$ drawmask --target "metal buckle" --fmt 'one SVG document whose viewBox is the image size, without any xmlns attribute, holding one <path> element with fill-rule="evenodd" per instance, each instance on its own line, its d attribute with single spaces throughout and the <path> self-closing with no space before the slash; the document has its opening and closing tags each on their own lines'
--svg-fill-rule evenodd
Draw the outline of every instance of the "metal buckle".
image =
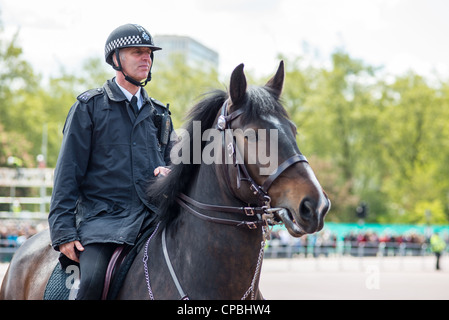
<svg viewBox="0 0 449 320">
<path fill-rule="evenodd" d="M 257 224 L 253 222 L 246 222 L 245 224 L 247 225 L 249 229 L 254 230 L 252 229 L 257 229 Z"/>
<path fill-rule="evenodd" d="M 232 157 L 235 151 L 234 147 L 233 142 L 231 142 L 227 145 L 228 155 L 230 157 Z"/>
<path fill-rule="evenodd" d="M 269 209 L 271 208 L 271 197 L 267 195 L 264 196 L 265 204 L 265 208 L 266 206 L 268 210 Z"/>
<path fill-rule="evenodd" d="M 221 115 L 220 115 L 217 121 L 217 128 L 222 131 L 225 130 L 226 126 L 226 120 L 225 116 Z"/>
<path fill-rule="evenodd" d="M 249 216 L 254 216 L 255 214 L 254 208 L 252 207 L 245 207 L 243 208 L 246 215 Z"/>
<path fill-rule="evenodd" d="M 251 184 L 250 189 L 250 191 L 252 191 L 254 195 L 257 195 L 259 191 L 257 187 L 253 184 Z"/>
</svg>

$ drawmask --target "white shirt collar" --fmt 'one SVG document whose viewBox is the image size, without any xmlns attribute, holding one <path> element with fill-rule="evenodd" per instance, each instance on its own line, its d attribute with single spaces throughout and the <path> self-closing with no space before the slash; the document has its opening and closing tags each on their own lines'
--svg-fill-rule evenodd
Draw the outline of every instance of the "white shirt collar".
<svg viewBox="0 0 449 320">
<path fill-rule="evenodd" d="M 123 87 L 114 79 L 114 80 L 117 85 L 121 90 L 124 94 L 128 101 L 131 101 L 133 95 Z M 139 110 L 142 106 L 143 102 L 141 96 L 141 87 L 139 87 L 138 90 L 135 95 L 137 98 L 137 102 Z"/>
</svg>

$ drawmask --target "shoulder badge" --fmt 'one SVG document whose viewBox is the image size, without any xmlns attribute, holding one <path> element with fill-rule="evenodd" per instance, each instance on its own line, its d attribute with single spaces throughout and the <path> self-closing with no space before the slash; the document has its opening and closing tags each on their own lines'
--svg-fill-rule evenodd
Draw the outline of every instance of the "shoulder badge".
<svg viewBox="0 0 449 320">
<path fill-rule="evenodd" d="M 165 112 L 165 110 L 167 110 L 169 115 L 171 115 L 171 111 L 169 109 L 169 104 L 165 105 L 161 102 L 151 97 L 150 96 L 150 100 L 159 107 L 161 107 L 164 111 L 161 112 Z"/>
<path fill-rule="evenodd" d="M 95 89 L 91 89 L 81 94 L 77 97 L 78 100 L 84 103 L 86 103 L 93 97 L 99 95 L 103 93 L 103 89 L 101 88 L 97 88 Z"/>
<path fill-rule="evenodd" d="M 161 102 L 151 97 L 152 98 L 150 98 L 152 102 L 165 109 L 166 109 L 166 105 L 165 105 Z"/>
</svg>

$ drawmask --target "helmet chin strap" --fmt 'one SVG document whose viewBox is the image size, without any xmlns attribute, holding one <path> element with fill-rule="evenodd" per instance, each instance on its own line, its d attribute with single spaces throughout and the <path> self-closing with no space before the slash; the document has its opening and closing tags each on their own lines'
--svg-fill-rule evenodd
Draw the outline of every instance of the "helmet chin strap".
<svg viewBox="0 0 449 320">
<path fill-rule="evenodd" d="M 151 76 L 150 77 L 150 72 L 146 80 L 140 82 L 129 76 L 124 73 L 123 70 L 120 70 L 124 76 L 127 81 L 136 86 L 144 87 L 150 80 Z"/>
<path fill-rule="evenodd" d="M 139 81 L 125 74 L 121 65 L 121 60 L 119 54 L 119 49 L 115 49 L 116 61 L 117 59 L 118 66 L 115 66 L 114 62 L 113 65 L 113 69 L 118 70 L 116 71 L 121 71 L 126 81 L 127 81 L 136 86 L 144 87 L 150 80 L 151 82 L 151 71 L 152 65 L 146 79 L 142 81 Z"/>
</svg>

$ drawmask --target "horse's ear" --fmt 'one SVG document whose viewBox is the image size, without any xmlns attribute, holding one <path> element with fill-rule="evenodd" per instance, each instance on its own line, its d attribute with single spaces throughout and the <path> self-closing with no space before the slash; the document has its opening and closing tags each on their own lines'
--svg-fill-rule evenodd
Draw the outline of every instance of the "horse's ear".
<svg viewBox="0 0 449 320">
<path fill-rule="evenodd" d="M 267 82 L 266 87 L 272 88 L 275 93 L 276 93 L 278 97 L 280 96 L 283 88 L 285 74 L 284 69 L 284 63 L 282 60 L 275 75 Z"/>
<path fill-rule="evenodd" d="M 233 105 L 235 105 L 239 103 L 245 96 L 247 87 L 247 83 L 245 75 L 243 71 L 244 67 L 243 63 L 236 67 L 232 73 L 230 83 L 230 97 Z"/>
</svg>

